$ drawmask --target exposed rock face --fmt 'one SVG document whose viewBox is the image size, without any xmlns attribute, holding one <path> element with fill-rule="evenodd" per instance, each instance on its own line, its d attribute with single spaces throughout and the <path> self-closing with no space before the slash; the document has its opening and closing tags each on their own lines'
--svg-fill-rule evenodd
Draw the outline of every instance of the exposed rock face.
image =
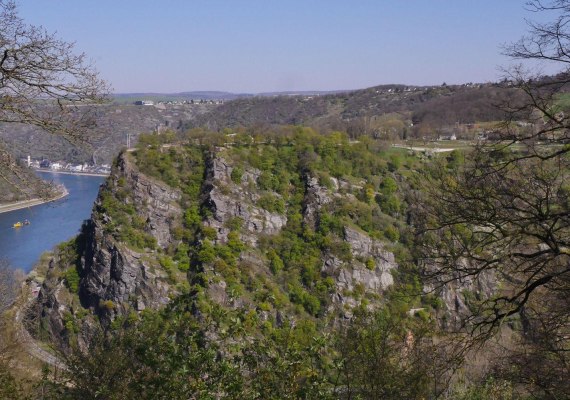
<svg viewBox="0 0 570 400">
<path fill-rule="evenodd" d="M 225 241 L 229 232 L 226 224 L 233 218 L 239 217 L 243 222 L 244 233 L 242 239 L 253 246 L 257 241 L 257 236 L 261 234 L 270 235 L 276 234 L 288 223 L 285 215 L 270 212 L 254 204 L 259 198 L 259 194 L 247 189 L 247 182 L 254 183 L 259 175 L 259 171 L 253 169 L 245 172 L 242 178 L 242 185 L 237 185 L 231 179 L 232 167 L 221 157 L 211 157 L 207 162 L 207 185 L 207 198 L 206 203 L 213 213 L 212 217 L 205 222 L 218 231 L 218 240 Z"/>
<path fill-rule="evenodd" d="M 397 266 L 393 253 L 386 251 L 382 243 L 369 237 L 353 228 L 345 227 L 344 231 L 345 241 L 350 244 L 352 253 L 355 258 L 360 259 L 371 258 L 374 264 L 373 270 L 366 270 L 372 272 L 373 276 L 368 275 L 368 273 L 360 273 L 357 275 L 362 276 L 361 281 L 369 283 L 365 284 L 372 290 L 384 289 L 393 284 L 393 279 L 390 271 Z"/>
<path fill-rule="evenodd" d="M 472 302 L 491 297 L 497 290 L 497 279 L 494 273 L 490 271 L 486 271 L 475 277 L 467 277 L 449 282 L 443 282 L 443 276 L 440 284 L 431 284 L 424 287 L 425 292 L 435 292 L 442 301 L 445 306 L 445 317 L 439 319 L 442 329 L 452 330 L 463 329 L 465 318 L 473 314 L 470 308 L 473 306 Z M 431 266 L 424 266 L 425 270 L 430 270 Z"/>
<path fill-rule="evenodd" d="M 124 154 L 118 160 L 117 165 L 99 197 L 91 218 L 83 227 L 78 271 L 80 276 L 78 304 L 93 311 L 104 325 L 108 325 L 116 316 L 144 310 L 162 308 L 178 292 L 173 283 L 172 271 L 161 266 L 160 257 L 155 250 L 133 248 L 118 240 L 123 227 L 109 227 L 117 224 L 112 213 L 104 210 L 105 193 L 110 193 L 135 208 L 138 218 L 144 221 L 144 231 L 154 237 L 159 248 L 176 248 L 179 243 L 172 233 L 174 227 L 180 227 L 183 214 L 180 204 L 181 195 L 180 191 L 143 174 L 129 160 L 129 154 Z M 239 179 L 232 175 L 235 165 L 225 159 L 223 149 L 219 149 L 206 158 L 205 175 L 201 190 L 201 205 L 210 210 L 202 224 L 216 229 L 215 245 L 227 243 L 230 230 L 234 229 L 249 246 L 239 254 L 237 266 L 264 275 L 269 282 L 275 276 L 270 270 L 265 250 L 261 251 L 256 245 L 261 237 L 279 234 L 287 224 L 287 212 L 271 212 L 260 206 L 262 195 L 282 200 L 278 193 L 260 190 L 258 183 L 261 172 L 253 167 L 244 167 Z M 349 317 L 351 308 L 358 306 L 364 295 L 376 300 L 393 282 L 391 271 L 397 267 L 393 256 L 380 241 L 370 238 L 365 232 L 346 226 L 342 237 L 334 236 L 335 243 L 347 247 L 342 256 L 337 254 L 336 249 L 323 250 L 321 273 L 334 281 L 330 310 L 341 308 Z M 65 313 L 77 314 L 68 298 L 59 295 L 69 290 L 57 279 L 44 286 L 38 298 L 40 312 L 47 316 L 54 336 L 65 343 Z M 339 192 L 345 182 L 333 180 L 332 190 L 320 185 L 317 178 L 306 175 L 303 205 L 303 220 L 307 226 L 318 229 L 318 216 L 325 212 L 336 198 L 351 195 Z M 216 277 L 208 282 L 206 293 L 210 300 L 228 307 L 257 307 L 248 296 L 234 295 L 214 264 L 207 263 L 202 266 L 204 276 Z M 87 334 L 96 322 L 88 318 L 79 328 L 78 340 L 88 340 Z M 287 310 L 277 310 L 281 320 L 287 317 Z M 240 219 L 241 229 L 230 227 L 236 219 Z M 178 276 L 187 284 L 184 273 L 176 269 Z"/>
<path fill-rule="evenodd" d="M 305 198 L 304 221 L 314 229 L 317 223 L 317 215 L 319 211 L 323 206 L 332 202 L 332 198 L 328 190 L 324 187 L 320 185 L 316 177 L 306 176 L 306 194 Z"/>
<path fill-rule="evenodd" d="M 336 292 L 333 296 L 333 304 L 340 304 L 347 317 L 351 316 L 350 309 L 358 304 L 352 293 L 358 287 L 368 293 L 380 293 L 388 287 L 393 284 L 392 270 L 397 267 L 393 253 L 386 251 L 383 244 L 352 228 L 345 227 L 345 241 L 350 245 L 353 259 L 350 263 L 346 263 L 336 257 L 331 255 L 325 258 L 322 271 L 328 275 L 334 277 L 336 285 Z M 366 264 L 359 260 L 368 260 Z"/>
<path fill-rule="evenodd" d="M 64 323 L 64 314 L 67 310 L 68 312 L 67 301 L 61 298 L 61 293 L 66 291 L 62 281 L 53 288 L 44 284 L 39 292 L 36 305 L 37 312 L 51 334 L 61 349 L 67 346 L 66 342 L 67 340 Z"/>
<path fill-rule="evenodd" d="M 116 241 L 112 235 L 105 232 L 104 226 L 107 216 L 98 217 L 94 215 L 86 225 L 83 233 L 86 239 L 85 247 L 81 260 L 81 274 L 80 297 L 84 306 L 98 310 L 103 316 L 114 312 L 124 314 L 128 308 L 141 310 L 147 307 L 157 308 L 167 303 L 172 289 L 165 279 L 164 271 L 154 265 L 142 254 Z M 106 184 L 112 188 L 117 188 L 119 180 L 124 180 L 124 185 L 132 191 L 132 200 L 139 216 L 146 220 L 146 230 L 156 238 L 158 246 L 164 248 L 174 241 L 170 231 L 171 222 L 181 218 L 182 211 L 177 202 L 180 198 L 180 192 L 141 174 L 129 161 L 124 154 L 119 158 L 116 172 Z"/>
<path fill-rule="evenodd" d="M 125 186 L 132 190 L 132 198 L 138 215 L 146 219 L 148 231 L 156 239 L 159 246 L 164 247 L 173 241 L 170 229 L 173 220 L 179 219 L 182 215 L 182 211 L 178 203 L 181 197 L 180 191 L 172 188 L 165 184 L 148 177 L 140 172 L 129 162 L 127 157 L 124 154 L 118 158 L 117 172 L 107 184 L 117 186 L 117 181 L 123 177 L 125 178 Z"/>
<path fill-rule="evenodd" d="M 158 308 L 168 302 L 172 289 L 166 281 L 164 272 L 145 260 L 143 255 L 118 244 L 109 234 L 104 233 L 102 225 L 97 221 L 90 221 L 83 230 L 87 238 L 86 247 L 81 262 L 81 268 L 82 276 L 80 290 L 80 298 L 84 306 L 99 311 L 103 316 L 114 313 L 124 314 L 129 309 L 141 310 L 147 307 Z"/>
<path fill-rule="evenodd" d="M 351 262 L 344 262 L 333 254 L 325 254 L 323 263 L 322 272 L 334 278 L 336 286 L 336 292 L 333 296 L 333 305 L 340 305 L 345 311 L 346 316 L 350 316 L 350 309 L 356 306 L 358 302 L 351 294 L 358 287 L 363 289 L 367 293 L 380 293 L 394 283 L 391 270 L 397 267 L 393 254 L 385 249 L 384 244 L 371 238 L 366 234 L 354 228 L 344 227 L 344 241 L 349 245 L 352 258 Z M 318 224 L 318 216 L 324 207 L 332 202 L 335 197 L 342 196 L 337 192 L 343 183 L 335 179 L 331 179 L 335 193 L 319 184 L 317 177 L 306 176 L 306 189 L 304 213 L 304 221 L 315 230 Z"/>
</svg>

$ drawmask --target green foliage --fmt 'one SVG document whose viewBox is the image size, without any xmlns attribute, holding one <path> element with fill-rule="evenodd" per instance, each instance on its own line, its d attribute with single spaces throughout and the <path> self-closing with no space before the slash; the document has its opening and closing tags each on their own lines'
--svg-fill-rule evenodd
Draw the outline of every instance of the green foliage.
<svg viewBox="0 0 570 400">
<path fill-rule="evenodd" d="M 465 161 L 465 158 L 464 153 L 458 150 L 452 150 L 446 158 L 447 164 L 450 169 L 456 169 L 463 165 Z"/>
<path fill-rule="evenodd" d="M 184 212 L 183 219 L 184 225 L 186 228 L 196 231 L 201 225 L 202 217 L 201 217 L 198 206 L 192 203 Z"/>
<path fill-rule="evenodd" d="M 111 311 L 115 309 L 116 307 L 115 303 L 111 300 L 101 300 L 99 303 L 99 308 L 107 311 Z"/>
<path fill-rule="evenodd" d="M 431 384 L 430 371 L 434 366 L 435 361 L 426 350 L 416 344 L 424 337 L 429 337 L 429 328 L 423 323 L 412 324 L 386 310 L 380 310 L 374 314 L 362 311 L 356 314 L 354 321 L 338 337 L 336 347 L 344 362 L 340 367 L 341 371 L 343 394 L 347 398 L 382 399 L 422 399 L 430 397 Z M 402 340 L 407 337 L 413 339 Z"/>
<path fill-rule="evenodd" d="M 227 221 L 225 226 L 231 231 L 235 231 L 238 232 L 242 229 L 244 221 L 241 217 L 236 217 L 231 218 Z"/>
<path fill-rule="evenodd" d="M 483 385 L 472 385 L 464 390 L 460 390 L 453 394 L 454 398 L 458 400 L 486 400 L 490 399 L 497 400 L 509 400 L 516 398 L 512 383 L 505 381 L 496 380 L 490 377 Z"/>
<path fill-rule="evenodd" d="M 216 257 L 216 252 L 214 247 L 211 242 L 207 239 L 204 239 L 201 244 L 200 249 L 198 252 L 198 260 L 202 263 L 206 263 L 206 264 L 214 261 Z"/>
<path fill-rule="evenodd" d="M 19 400 L 28 399 L 31 397 L 28 397 L 24 387 L 20 381 L 15 378 L 11 372 L 13 367 L 9 366 L 2 358 L 0 366 L 0 398 L 7 400 Z"/>
<path fill-rule="evenodd" d="M 297 321 L 294 326 L 286 319 L 280 328 L 268 321 L 262 323 L 256 310 L 222 310 L 214 305 L 207 316 L 196 317 L 187 311 L 188 301 L 180 299 L 169 308 L 160 312 L 149 312 L 116 334 L 96 337 L 86 353 L 76 352 L 67 358 L 69 384 L 59 386 L 61 398 L 165 398 L 172 399 L 207 398 L 250 399 L 327 399 L 348 398 L 377 399 L 418 399 L 431 397 L 432 382 L 429 371 L 437 367 L 429 349 L 422 346 L 429 337 L 429 329 L 417 321 L 409 321 L 394 317 L 383 309 L 374 314 L 360 313 L 343 329 L 321 334 L 315 322 L 302 319 Z M 413 342 L 401 339 L 411 335 Z M 213 328 L 216 334 L 214 339 L 209 331 Z"/>
<path fill-rule="evenodd" d="M 136 153 L 136 161 L 137 165 L 142 172 L 148 175 L 159 179 L 173 187 L 180 188 L 184 195 L 183 203 L 189 204 L 197 200 L 199 196 L 204 176 L 204 157 L 203 150 L 198 146 L 178 146 L 165 148 L 154 142 L 147 146 L 140 146 Z"/>
<path fill-rule="evenodd" d="M 118 193 L 114 193 L 109 181 L 101 190 L 99 195 L 100 201 L 96 209 L 99 213 L 107 215 L 111 219 L 105 226 L 106 231 L 113 234 L 117 239 L 137 249 L 155 249 L 157 244 L 155 238 L 150 234 L 145 231 L 146 221 L 138 216 L 135 208 L 132 203 L 131 194 L 122 188 Z"/>
<path fill-rule="evenodd" d="M 244 250 L 246 246 L 245 245 L 240 239 L 239 234 L 235 231 L 231 231 L 228 235 L 228 240 L 227 245 L 231 250 L 234 254 L 238 255 Z"/>
<path fill-rule="evenodd" d="M 177 262 L 178 269 L 183 272 L 187 272 L 190 267 L 190 258 L 189 253 L 190 249 L 188 245 L 184 243 L 180 243 L 177 248 L 173 259 Z"/>
<path fill-rule="evenodd" d="M 385 195 L 390 195 L 394 194 L 398 190 L 398 186 L 396 182 L 392 177 L 388 176 L 386 176 L 382 181 L 380 188 L 381 193 Z"/>
<path fill-rule="evenodd" d="M 285 204 L 283 199 L 273 194 L 269 193 L 264 193 L 266 194 L 261 195 L 257 202 L 258 206 L 270 212 L 282 214 L 285 212 Z"/>
<path fill-rule="evenodd" d="M 235 166 L 232 170 L 230 176 L 232 181 L 236 184 L 240 184 L 244 173 L 244 169 L 239 166 Z"/>
<path fill-rule="evenodd" d="M 65 312 L 63 316 L 63 323 L 67 333 L 71 335 L 76 334 L 79 332 L 79 326 L 78 326 L 74 316 L 69 312 Z"/>
<path fill-rule="evenodd" d="M 312 295 L 304 289 L 299 285 L 291 285 L 289 288 L 289 298 L 294 304 L 298 304 L 303 306 L 306 312 L 310 314 L 315 316 L 319 313 L 321 309 L 321 305 L 319 300 L 316 296 Z"/>
<path fill-rule="evenodd" d="M 77 270 L 74 266 L 64 271 L 63 276 L 65 283 L 69 290 L 73 293 L 78 293 L 79 289 L 80 276 L 79 275 Z"/>
<path fill-rule="evenodd" d="M 282 260 L 279 256 L 275 251 L 274 249 L 270 249 L 267 256 L 269 260 L 270 264 L 270 268 L 273 273 L 273 274 L 277 274 L 284 269 L 284 264 Z"/>
<path fill-rule="evenodd" d="M 384 236 L 389 240 L 393 242 L 397 242 L 400 238 L 400 234 L 398 229 L 392 225 L 388 225 L 384 230 Z"/>
</svg>

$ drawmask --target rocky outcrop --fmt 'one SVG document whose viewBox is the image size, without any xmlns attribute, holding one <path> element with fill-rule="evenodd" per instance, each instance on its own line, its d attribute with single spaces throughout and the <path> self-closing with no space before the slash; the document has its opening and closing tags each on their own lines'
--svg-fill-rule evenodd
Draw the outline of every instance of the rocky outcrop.
<svg viewBox="0 0 570 400">
<path fill-rule="evenodd" d="M 258 191 L 248 189 L 248 182 L 254 185 L 259 175 L 259 171 L 254 169 L 246 170 L 242 177 L 241 184 L 234 183 L 231 179 L 231 175 L 233 168 L 224 158 L 212 155 L 207 161 L 206 188 L 206 204 L 212 212 L 212 217 L 207 219 L 206 224 L 217 230 L 218 240 L 224 242 L 229 232 L 228 223 L 235 218 L 241 218 L 243 226 L 242 239 L 251 245 L 255 245 L 259 235 L 271 235 L 279 233 L 287 222 L 286 216 L 278 213 L 270 212 L 260 207 L 255 204 L 259 197 Z"/>
<path fill-rule="evenodd" d="M 54 336 L 65 342 L 66 328 L 66 315 L 77 315 L 77 306 L 89 310 L 107 327 L 117 316 L 124 316 L 147 309 L 160 309 L 179 293 L 175 282 L 187 285 L 197 271 L 208 282 L 205 292 L 209 300 L 227 307 L 256 308 L 256 304 L 248 293 L 230 290 L 231 283 L 214 262 L 201 264 L 192 258 L 188 277 L 177 268 L 173 259 L 180 240 L 172 232 L 184 231 L 180 191 L 142 173 L 130 159 L 130 154 L 123 154 L 119 158 L 95 205 L 91 219 L 85 223 L 82 229 L 78 271 L 80 278 L 77 305 L 60 295 L 69 289 L 62 285 L 61 272 L 52 280 L 47 279 L 38 298 L 40 312 L 48 321 Z M 242 272 L 263 275 L 268 282 L 276 276 L 270 267 L 265 248 L 262 252 L 257 245 L 261 237 L 277 235 L 287 226 L 287 212 L 285 202 L 278 193 L 259 189 L 260 171 L 249 166 L 241 167 L 239 173 L 234 173 L 235 164 L 230 161 L 224 148 L 212 152 L 206 159 L 204 180 L 201 187 L 200 204 L 204 225 L 215 229 L 214 245 L 225 244 L 231 231 L 238 232 L 241 240 L 247 245 L 236 257 L 232 266 Z M 331 233 L 329 238 L 333 244 L 329 250 L 322 250 L 321 278 L 333 278 L 330 295 L 332 301 L 324 300 L 330 311 L 342 309 L 346 316 L 366 298 L 379 305 L 382 292 L 393 284 L 392 270 L 397 267 L 393 254 L 387 250 L 384 244 L 355 227 L 346 226 L 342 235 Z M 302 215 L 304 224 L 317 232 L 320 215 L 331 211 L 335 199 L 344 197 L 356 201 L 350 193 L 345 193 L 346 182 L 331 179 L 331 189 L 321 185 L 316 177 L 307 175 L 302 177 L 305 183 Z M 128 227 L 118 225 L 119 215 L 134 221 L 133 209 L 136 211 L 137 228 L 156 239 L 158 250 L 144 249 L 119 240 Z M 78 340 L 87 341 L 89 331 L 98 323 L 91 317 L 80 323 Z M 127 205 L 121 214 L 112 214 L 109 206 L 119 200 Z M 268 206 L 268 198 L 280 202 L 278 208 Z M 285 309 L 274 309 L 285 319 L 289 311 Z M 194 243 L 186 242 L 185 246 L 191 246 L 203 239 L 198 232 Z M 164 262 L 163 257 L 169 258 L 170 270 Z M 277 281 L 274 287 L 287 291 Z M 263 207 L 280 209 L 274 213 Z M 214 247 L 217 252 L 223 247 Z M 168 253 L 159 251 L 168 248 Z"/>
<path fill-rule="evenodd" d="M 80 273 L 81 277 L 80 298 L 84 306 L 96 310 L 103 316 L 126 313 L 128 309 L 141 310 L 147 307 L 158 308 L 168 302 L 173 289 L 167 281 L 165 272 L 157 266 L 154 257 L 146 257 L 144 252 L 134 250 L 119 242 L 109 233 L 104 230 L 109 216 L 94 214 L 84 227 L 85 246 L 81 259 Z M 121 186 L 127 187 L 131 194 L 130 198 L 137 211 L 137 215 L 146 221 L 146 231 L 155 238 L 159 247 L 164 248 L 174 241 L 171 232 L 172 222 L 181 219 L 182 211 L 177 202 L 181 196 L 179 191 L 142 174 L 129 161 L 127 155 L 122 155 L 118 161 L 116 171 L 106 184 L 113 190 Z"/>
<path fill-rule="evenodd" d="M 118 182 L 124 179 L 123 185 L 128 188 L 132 195 L 133 202 L 139 217 L 143 217 L 146 221 L 147 227 L 147 231 L 156 239 L 159 246 L 164 248 L 173 241 L 171 233 L 171 228 L 172 222 L 179 219 L 182 215 L 182 211 L 178 203 L 181 197 L 181 193 L 178 189 L 174 189 L 165 184 L 143 174 L 128 160 L 127 154 L 122 154 L 117 161 L 117 171 L 106 184 L 116 188 L 120 186 Z"/>
<path fill-rule="evenodd" d="M 359 304 L 354 295 L 355 291 L 372 294 L 378 294 L 393 284 L 392 270 L 397 268 L 393 253 L 386 250 L 381 242 L 374 240 L 353 228 L 346 227 L 344 240 L 350 245 L 352 257 L 351 262 L 345 262 L 332 255 L 328 255 L 323 262 L 322 272 L 335 278 L 336 290 L 332 298 L 333 306 L 340 306 L 347 317 L 351 315 L 350 309 Z"/>
<path fill-rule="evenodd" d="M 369 275 L 366 273 L 358 273 L 362 278 L 356 279 L 366 283 L 366 285 L 372 290 L 384 289 L 393 284 L 393 278 L 391 274 L 391 270 L 397 267 L 395 260 L 394 254 L 386 250 L 384 244 L 353 228 L 345 227 L 344 232 L 344 239 L 350 246 L 354 258 L 358 260 L 367 260 L 371 266 L 367 266 L 367 270 L 374 275 Z"/>
<path fill-rule="evenodd" d="M 318 183 L 318 178 L 310 176 L 305 176 L 306 186 L 306 191 L 304 209 L 304 222 L 314 229 L 315 229 L 317 224 L 317 216 L 322 207 L 332 202 L 332 197 L 329 191 Z"/>
<path fill-rule="evenodd" d="M 86 238 L 86 246 L 81 259 L 80 275 L 82 275 L 79 295 L 83 306 L 94 310 L 103 317 L 110 318 L 115 314 L 124 314 L 129 310 L 135 310 L 139 311 L 147 307 L 158 308 L 168 302 L 172 289 L 167 282 L 165 273 L 142 254 L 116 242 L 114 238 L 105 232 L 100 222 L 91 220 L 84 228 L 83 232 Z"/>
<path fill-rule="evenodd" d="M 424 292 L 436 294 L 439 299 L 443 302 L 444 308 L 439 315 L 438 322 L 443 329 L 450 330 L 455 330 L 462 329 L 465 325 L 466 319 L 472 315 L 474 308 L 478 307 L 477 303 L 484 299 L 491 298 L 497 290 L 498 284 L 497 278 L 493 271 L 484 271 L 476 276 L 466 276 L 460 279 L 448 280 L 449 277 L 441 276 L 439 283 L 435 281 L 424 286 Z M 422 268 L 429 274 L 435 267 L 431 265 L 423 265 Z M 467 261 L 463 260 L 458 262 L 464 263 Z"/>
</svg>

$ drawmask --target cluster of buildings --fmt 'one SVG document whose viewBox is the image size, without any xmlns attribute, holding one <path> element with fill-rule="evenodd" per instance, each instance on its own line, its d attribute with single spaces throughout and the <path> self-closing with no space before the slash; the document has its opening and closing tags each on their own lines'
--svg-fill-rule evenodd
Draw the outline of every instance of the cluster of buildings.
<svg viewBox="0 0 570 400">
<path fill-rule="evenodd" d="M 53 161 L 46 159 L 39 160 L 37 159 L 32 159 L 29 156 L 21 161 L 32 168 L 40 170 L 46 170 L 59 172 L 80 173 L 88 174 L 109 175 L 111 170 L 111 166 L 107 164 L 97 165 L 91 165 L 86 163 L 80 164 L 68 163 L 64 161 Z"/>
<path fill-rule="evenodd" d="M 208 104 L 213 105 L 218 104 L 222 104 L 225 102 L 222 100 L 204 100 L 206 99 L 195 100 L 177 100 L 161 101 L 155 102 L 151 100 L 139 100 L 134 102 L 135 105 L 146 106 L 153 106 L 156 104 L 179 105 L 187 105 Z"/>
</svg>

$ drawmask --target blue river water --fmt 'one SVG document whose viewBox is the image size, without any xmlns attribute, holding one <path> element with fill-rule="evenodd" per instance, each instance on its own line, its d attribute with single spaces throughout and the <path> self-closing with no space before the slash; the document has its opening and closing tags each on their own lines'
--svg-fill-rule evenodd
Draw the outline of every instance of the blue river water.
<svg viewBox="0 0 570 400">
<path fill-rule="evenodd" d="M 38 172 L 39 176 L 45 180 L 63 184 L 67 188 L 69 195 L 60 200 L 28 208 L 0 214 L 0 258 L 8 260 L 12 267 L 29 272 L 44 252 L 50 250 L 60 242 L 68 240 L 78 234 L 83 221 L 89 217 L 100 186 L 104 181 L 106 177 L 80 175 L 62 174 L 47 172 Z M 30 220 L 30 225 L 26 225 L 20 228 L 12 228 L 14 222 Z"/>
</svg>

